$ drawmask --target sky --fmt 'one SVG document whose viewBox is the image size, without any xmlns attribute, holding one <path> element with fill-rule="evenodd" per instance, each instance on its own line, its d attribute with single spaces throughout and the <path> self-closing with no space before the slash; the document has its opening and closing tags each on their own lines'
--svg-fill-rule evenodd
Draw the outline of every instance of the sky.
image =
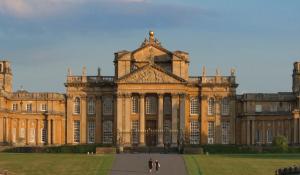
<svg viewBox="0 0 300 175">
<path fill-rule="evenodd" d="M 51 92 L 65 92 L 64 84 L 68 67 L 72 69 L 73 74 L 81 74 L 83 65 L 87 67 L 88 75 L 96 75 L 99 66 L 103 75 L 114 75 L 114 52 L 121 50 L 135 50 L 148 35 L 149 30 L 153 30 L 164 47 L 171 51 L 178 50 L 189 52 L 190 56 L 190 75 L 200 76 L 203 65 L 210 75 L 215 75 L 216 67 L 221 70 L 222 75 L 230 75 L 230 68 L 235 68 L 237 73 L 238 93 L 252 93 L 257 92 L 268 93 L 291 91 L 293 62 L 300 61 L 300 0 L 253 0 L 249 1 L 239 0 L 102 0 L 0 0 L 0 59 L 11 60 L 14 77 L 14 90 L 18 90 L 21 86 L 28 91 Z"/>
</svg>

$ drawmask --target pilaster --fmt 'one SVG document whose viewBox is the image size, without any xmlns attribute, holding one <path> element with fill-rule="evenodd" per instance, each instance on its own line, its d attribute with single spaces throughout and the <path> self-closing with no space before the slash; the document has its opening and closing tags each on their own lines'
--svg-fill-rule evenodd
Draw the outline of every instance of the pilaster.
<svg viewBox="0 0 300 175">
<path fill-rule="evenodd" d="M 172 146 L 177 146 L 178 134 L 177 136 L 178 130 L 178 114 L 179 102 L 179 98 L 178 94 L 172 94 Z"/>
<path fill-rule="evenodd" d="M 159 97 L 158 104 L 158 146 L 161 147 L 163 146 L 163 98 L 164 98 L 163 94 L 158 94 L 158 99 Z"/>
<path fill-rule="evenodd" d="M 140 146 L 144 146 L 145 144 L 145 109 L 144 111 L 145 103 L 145 94 L 140 94 L 140 100 L 139 98 L 140 104 L 140 138 L 139 136 L 140 140 Z"/>
</svg>

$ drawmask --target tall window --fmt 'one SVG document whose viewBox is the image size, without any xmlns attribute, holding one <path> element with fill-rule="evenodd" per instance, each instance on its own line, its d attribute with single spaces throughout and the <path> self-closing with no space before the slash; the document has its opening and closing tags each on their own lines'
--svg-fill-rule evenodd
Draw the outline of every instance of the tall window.
<svg viewBox="0 0 300 175">
<path fill-rule="evenodd" d="M 164 103 L 163 101 L 164 105 L 164 114 L 166 115 L 170 115 L 172 111 L 170 110 L 172 110 L 171 97 L 169 96 L 165 96 L 164 99 Z"/>
<path fill-rule="evenodd" d="M 12 111 L 17 111 L 18 109 L 18 104 L 16 103 L 15 102 L 12 106 Z"/>
<path fill-rule="evenodd" d="M 222 122 L 222 144 L 229 144 L 230 134 L 230 122 L 226 121 L 224 122 Z"/>
<path fill-rule="evenodd" d="M 190 124 L 190 144 L 199 144 L 200 138 L 199 123 L 199 121 L 191 121 Z"/>
<path fill-rule="evenodd" d="M 199 114 L 199 101 L 197 97 L 192 97 L 190 100 L 190 113 L 191 115 L 195 115 Z"/>
<path fill-rule="evenodd" d="M 164 143 L 167 144 L 171 144 L 171 131 L 172 127 L 171 124 L 171 120 L 164 120 L 164 132 L 163 130 L 164 136 Z"/>
<path fill-rule="evenodd" d="M 73 132 L 74 138 L 73 139 L 74 143 L 79 143 L 80 141 L 80 121 L 78 120 L 74 120 L 74 124 L 73 128 L 74 126 Z"/>
<path fill-rule="evenodd" d="M 88 143 L 95 143 L 95 130 L 96 126 L 95 125 L 95 121 L 89 121 L 88 124 Z"/>
<path fill-rule="evenodd" d="M 33 104 L 29 103 L 27 104 L 26 105 L 26 111 L 28 112 L 32 112 L 32 105 Z"/>
<path fill-rule="evenodd" d="M 41 111 L 47 111 L 47 104 L 43 103 L 45 104 L 41 104 Z"/>
<path fill-rule="evenodd" d="M 209 98 L 208 101 L 208 115 L 214 115 L 215 113 L 215 102 L 214 98 Z"/>
<path fill-rule="evenodd" d="M 221 101 L 221 111 L 222 115 L 229 115 L 229 99 L 226 97 L 224 97 Z"/>
<path fill-rule="evenodd" d="M 135 114 L 139 112 L 139 97 L 135 95 L 133 96 L 132 97 L 132 113 Z"/>
<path fill-rule="evenodd" d="M 262 112 L 262 105 L 257 104 L 255 107 L 255 112 Z"/>
<path fill-rule="evenodd" d="M 260 143 L 261 141 L 261 135 L 260 130 L 257 129 L 256 132 L 255 137 L 256 143 Z"/>
<path fill-rule="evenodd" d="M 88 99 L 88 114 L 95 114 L 95 102 L 93 98 L 91 97 L 89 98 Z"/>
<path fill-rule="evenodd" d="M 267 131 L 267 143 L 272 143 L 273 138 L 272 131 L 273 130 L 269 129 Z"/>
<path fill-rule="evenodd" d="M 132 144 L 138 144 L 139 142 L 139 131 L 138 133 L 139 129 L 139 121 L 137 120 L 132 120 L 131 123 L 131 135 L 132 141 L 131 139 Z"/>
<path fill-rule="evenodd" d="M 74 103 L 74 114 L 80 114 L 80 98 L 78 97 L 76 97 Z"/>
<path fill-rule="evenodd" d="M 43 123 L 43 128 L 41 130 L 41 142 L 43 143 L 47 143 L 47 134 L 48 136 L 47 129 L 47 120 L 44 120 Z"/>
<path fill-rule="evenodd" d="M 106 144 L 112 144 L 113 142 L 113 136 L 112 121 L 104 121 L 103 124 L 103 143 Z"/>
<path fill-rule="evenodd" d="M 154 96 L 150 96 L 146 97 L 146 114 L 157 114 L 157 98 Z"/>
<path fill-rule="evenodd" d="M 214 122 L 208 122 L 208 144 L 213 144 L 214 142 L 215 133 L 215 129 Z"/>
<path fill-rule="evenodd" d="M 103 102 L 103 114 L 106 115 L 112 115 L 113 113 L 113 98 L 111 97 L 104 97 Z"/>
</svg>

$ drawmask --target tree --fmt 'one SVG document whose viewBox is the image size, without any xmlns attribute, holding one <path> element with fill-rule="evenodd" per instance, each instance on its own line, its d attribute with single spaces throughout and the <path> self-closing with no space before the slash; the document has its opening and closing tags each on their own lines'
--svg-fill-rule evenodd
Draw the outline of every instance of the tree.
<svg viewBox="0 0 300 175">
<path fill-rule="evenodd" d="M 285 152 L 288 151 L 288 142 L 286 137 L 284 136 L 277 136 L 273 138 L 273 140 L 272 144 L 274 147 L 275 151 L 281 152 Z"/>
</svg>

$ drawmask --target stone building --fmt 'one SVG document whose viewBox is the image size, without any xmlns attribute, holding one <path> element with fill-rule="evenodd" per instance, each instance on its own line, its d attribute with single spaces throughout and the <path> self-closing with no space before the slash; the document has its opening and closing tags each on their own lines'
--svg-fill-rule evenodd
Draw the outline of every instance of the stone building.
<svg viewBox="0 0 300 175">
<path fill-rule="evenodd" d="M 189 76 L 189 53 L 182 51 L 169 51 L 154 37 L 154 33 L 150 31 L 149 35 L 136 50 L 130 51 L 124 50 L 116 52 L 114 56 L 115 76 L 102 76 L 100 70 L 96 76 L 88 76 L 85 67 L 82 71 L 82 75 L 73 75 L 69 68 L 65 85 L 66 89 L 66 94 L 50 93 L 31 93 L 24 90 L 13 92 L 12 87 L 12 73 L 9 61 L 0 61 L 0 143 L 16 145 L 35 145 L 88 144 L 99 143 L 113 145 L 120 144 L 126 146 L 156 146 L 161 147 L 167 144 L 175 147 L 181 144 L 271 144 L 273 136 L 281 135 L 286 136 L 291 144 L 299 144 L 300 140 L 299 100 L 300 82 L 300 63 L 296 62 L 294 66 L 293 79 L 293 92 L 288 92 L 269 94 L 236 94 L 237 85 L 234 68 L 230 71 L 228 76 L 221 76 L 219 69 L 214 76 L 207 76 L 204 67 L 201 76 Z"/>
</svg>

